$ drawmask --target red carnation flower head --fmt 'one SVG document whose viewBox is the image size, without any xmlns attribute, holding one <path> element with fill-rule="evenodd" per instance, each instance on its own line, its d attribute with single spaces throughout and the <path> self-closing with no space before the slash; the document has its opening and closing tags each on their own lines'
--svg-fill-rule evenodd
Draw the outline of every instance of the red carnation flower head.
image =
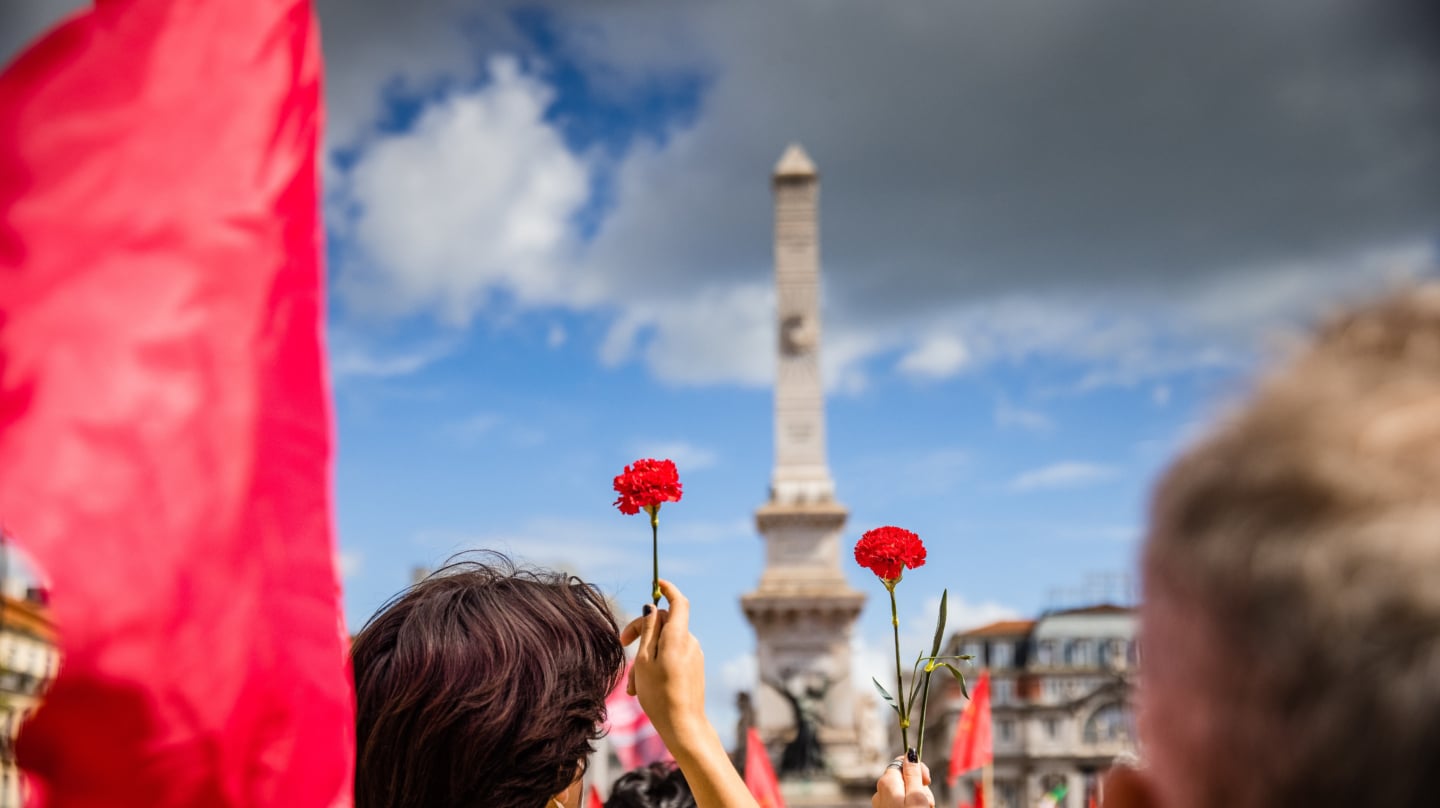
<svg viewBox="0 0 1440 808">
<path fill-rule="evenodd" d="M 679 502 L 682 496 L 682 487 L 675 464 L 669 459 L 659 460 L 647 458 L 637 460 L 625 467 L 623 472 L 614 478 L 614 489 L 619 495 L 614 504 L 624 515 L 635 515 L 642 509 L 652 514 L 664 502 Z"/>
<path fill-rule="evenodd" d="M 895 526 L 884 526 L 867 531 L 855 546 L 855 557 L 858 564 L 869 569 L 890 587 L 900 580 L 904 569 L 915 569 L 925 564 L 926 550 L 918 534 Z"/>
</svg>

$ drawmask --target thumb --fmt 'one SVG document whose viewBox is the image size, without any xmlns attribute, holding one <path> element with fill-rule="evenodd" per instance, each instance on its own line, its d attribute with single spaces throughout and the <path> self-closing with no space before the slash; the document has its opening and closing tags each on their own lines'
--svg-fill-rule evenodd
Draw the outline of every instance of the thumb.
<svg viewBox="0 0 1440 808">
<path fill-rule="evenodd" d="M 934 808 L 934 798 L 932 792 L 924 783 L 924 772 L 921 764 L 907 760 L 902 764 L 901 772 L 905 788 L 905 793 L 903 805 L 907 808 Z"/>
<path fill-rule="evenodd" d="M 901 772 L 906 792 L 909 793 L 924 786 L 921 764 L 911 762 L 907 760 L 901 765 Z"/>
<path fill-rule="evenodd" d="M 658 610 L 650 604 L 644 604 L 640 639 L 637 648 L 637 661 L 653 659 L 656 655 L 659 624 Z"/>
</svg>

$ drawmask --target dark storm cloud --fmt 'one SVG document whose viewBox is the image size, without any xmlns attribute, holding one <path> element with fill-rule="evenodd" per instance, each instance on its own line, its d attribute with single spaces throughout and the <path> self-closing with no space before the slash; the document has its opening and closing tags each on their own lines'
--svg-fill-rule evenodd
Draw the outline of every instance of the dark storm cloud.
<svg viewBox="0 0 1440 808">
<path fill-rule="evenodd" d="M 820 2 L 689 4 L 631 1 L 530 4 L 321 0 L 332 146 L 364 152 L 395 98 L 421 99 L 479 82 L 489 55 L 518 52 L 527 66 L 543 55 L 514 27 L 514 9 L 541 7 L 558 42 L 595 88 L 623 94 L 655 74 L 687 70 L 706 79 L 699 111 L 656 143 L 638 142 L 614 164 L 615 200 L 574 271 L 603 278 L 633 326 L 702 288 L 759 306 L 739 290 L 768 284 L 770 227 L 766 174 L 788 140 L 803 141 L 824 176 L 822 237 L 832 321 L 851 329 L 853 356 L 905 349 L 940 328 L 967 343 L 1008 343 L 1062 322 L 1035 350 L 1073 350 L 1076 333 L 1087 334 L 1086 359 L 1144 342 L 1191 341 L 1183 355 L 1207 356 L 1214 335 L 1243 336 L 1308 306 L 1373 286 L 1386 270 L 1381 256 L 1434 242 L 1440 215 L 1440 60 L 1433 2 L 1373 0 L 1136 0 L 876 3 Z M 69 2 L 22 0 L 19 13 L 7 2 L 1 28 L 10 39 Z M 1145 355 L 1136 366 L 1178 367 L 1188 360 Z M 716 333 L 735 325 L 720 317 Z"/>
<path fill-rule="evenodd" d="M 1428 238 L 1440 220 L 1440 104 L 1435 52 L 1418 29 L 1401 25 L 1380 3 L 1283 1 L 1266 3 L 1043 3 L 890 5 L 787 4 L 762 15 L 714 8 L 700 26 L 719 69 L 715 91 L 684 155 L 654 171 L 636 202 L 635 225 L 663 211 L 699 210 L 645 240 L 656 274 L 765 273 L 764 255 L 741 245 L 766 244 L 763 187 L 756 181 L 788 138 L 803 140 L 825 175 L 825 260 L 835 301 L 856 316 L 883 316 L 1020 290 L 1112 289 L 1155 293 L 1187 288 L 1214 276 L 1303 261 L 1330 263 L 1339 255 Z"/>
</svg>

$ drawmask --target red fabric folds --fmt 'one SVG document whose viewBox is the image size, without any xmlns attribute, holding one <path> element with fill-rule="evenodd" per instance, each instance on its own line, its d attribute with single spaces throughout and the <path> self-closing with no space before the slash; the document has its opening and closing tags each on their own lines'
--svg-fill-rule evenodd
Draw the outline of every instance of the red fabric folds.
<svg viewBox="0 0 1440 808">
<path fill-rule="evenodd" d="M 321 68 L 313 10 L 305 0 L 104 0 L 39 41 L 0 74 L 0 518 L 49 577 L 63 663 L 45 704 L 24 731 L 18 749 L 40 806 L 348 806 L 354 730 L 333 547 L 329 486 L 332 440 L 321 346 L 322 304 L 317 162 Z"/>
</svg>

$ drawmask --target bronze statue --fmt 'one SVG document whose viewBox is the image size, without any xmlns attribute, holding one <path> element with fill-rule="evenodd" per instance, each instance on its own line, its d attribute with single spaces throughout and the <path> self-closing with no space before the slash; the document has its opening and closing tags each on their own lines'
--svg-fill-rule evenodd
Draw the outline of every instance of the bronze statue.
<svg viewBox="0 0 1440 808">
<path fill-rule="evenodd" d="M 785 746 L 780 764 L 780 774 L 805 776 L 825 773 L 827 769 L 819 736 L 819 727 L 823 724 L 824 698 L 831 684 L 830 679 L 822 674 L 811 674 L 792 688 L 770 679 L 764 679 L 764 683 L 785 697 L 793 712 L 796 729 L 795 737 Z"/>
</svg>

